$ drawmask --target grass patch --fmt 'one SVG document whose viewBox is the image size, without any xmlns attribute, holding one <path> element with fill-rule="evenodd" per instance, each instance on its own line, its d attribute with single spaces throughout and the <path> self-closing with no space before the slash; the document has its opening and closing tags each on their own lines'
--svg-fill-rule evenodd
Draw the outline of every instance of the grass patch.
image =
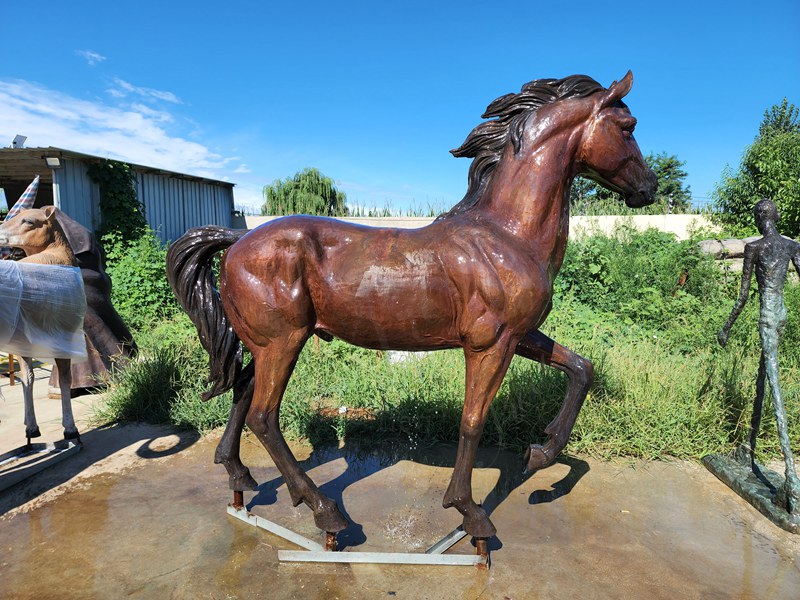
<svg viewBox="0 0 800 600">
<path fill-rule="evenodd" d="M 737 322 L 726 350 L 718 347 L 715 335 L 731 309 L 739 284 L 698 253 L 693 242 L 679 242 L 657 231 L 641 234 L 624 230 L 611 237 L 597 236 L 572 244 L 544 332 L 595 362 L 596 379 L 578 419 L 568 450 L 606 458 L 625 456 L 651 459 L 666 456 L 698 458 L 710 452 L 725 452 L 747 437 L 760 349 L 757 328 L 757 297 L 753 297 Z M 354 437 L 369 443 L 391 438 L 417 444 L 457 440 L 464 395 L 464 363 L 462 351 L 443 351 L 398 362 L 389 361 L 388 354 L 353 347 L 341 342 L 319 343 L 311 339 L 302 352 L 282 403 L 281 423 L 287 437 L 329 442 Z M 137 334 L 142 356 L 125 371 L 115 374 L 106 403 L 96 417 L 102 421 L 139 420 L 167 423 L 206 431 L 225 424 L 230 406 L 230 393 L 204 404 L 200 399 L 207 375 L 207 358 L 187 317 L 181 314 Z M 516 357 L 490 408 L 482 443 L 520 450 L 531 442 L 542 442 L 544 428 L 557 413 L 566 391 L 566 378 L 560 372 Z M 788 286 L 785 294 L 790 318 L 781 350 L 781 376 L 793 446 L 800 447 L 800 286 Z M 781 456 L 768 399 L 758 449 L 762 460 Z"/>
</svg>

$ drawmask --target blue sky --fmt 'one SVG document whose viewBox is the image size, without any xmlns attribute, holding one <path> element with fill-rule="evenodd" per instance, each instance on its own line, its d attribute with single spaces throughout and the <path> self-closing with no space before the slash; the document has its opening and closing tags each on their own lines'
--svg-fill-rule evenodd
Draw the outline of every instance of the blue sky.
<svg viewBox="0 0 800 600">
<path fill-rule="evenodd" d="M 0 144 L 8 145 L 16 133 L 28 136 L 27 146 L 54 146 L 235 182 L 236 204 L 258 206 L 262 186 L 311 165 L 336 180 L 352 204 L 447 208 L 464 196 L 469 159 L 455 159 L 447 151 L 460 145 L 490 101 L 533 79 L 585 73 L 607 86 L 631 68 L 636 82 L 626 101 L 639 121 L 636 135 L 643 152 L 668 152 L 685 161 L 692 193 L 701 200 L 709 196 L 726 165 L 737 166 L 743 149 L 754 139 L 763 111 L 785 97 L 800 106 L 800 1 L 771 2 L 566 2 L 416 2 L 229 2 L 143 0 L 133 3 L 40 1 L 35 3 L 5 2 L 0 10 L 5 40 L 0 51 Z"/>
</svg>

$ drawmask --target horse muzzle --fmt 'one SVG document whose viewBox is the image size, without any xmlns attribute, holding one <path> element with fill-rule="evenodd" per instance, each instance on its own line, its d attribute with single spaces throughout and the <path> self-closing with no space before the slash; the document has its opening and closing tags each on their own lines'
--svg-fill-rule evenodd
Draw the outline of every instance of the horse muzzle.
<svg viewBox="0 0 800 600">
<path fill-rule="evenodd" d="M 658 182 L 657 177 L 654 172 L 650 170 L 642 186 L 633 192 L 625 195 L 625 201 L 628 206 L 632 208 L 639 208 L 650 205 L 655 202 Z"/>
</svg>

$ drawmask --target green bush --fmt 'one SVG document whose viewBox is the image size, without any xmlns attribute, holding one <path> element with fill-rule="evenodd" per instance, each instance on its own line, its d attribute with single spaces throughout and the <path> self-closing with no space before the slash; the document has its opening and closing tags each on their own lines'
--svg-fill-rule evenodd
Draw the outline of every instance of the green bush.
<svg viewBox="0 0 800 600">
<path fill-rule="evenodd" d="M 170 288 L 165 272 L 166 258 L 166 249 L 153 231 L 148 230 L 136 239 L 126 240 L 118 233 L 108 233 L 101 239 L 107 260 L 107 272 L 112 280 L 112 301 L 115 307 L 127 324 L 134 329 L 142 330 L 161 320 L 168 319 L 179 311 L 179 307 Z"/>
</svg>

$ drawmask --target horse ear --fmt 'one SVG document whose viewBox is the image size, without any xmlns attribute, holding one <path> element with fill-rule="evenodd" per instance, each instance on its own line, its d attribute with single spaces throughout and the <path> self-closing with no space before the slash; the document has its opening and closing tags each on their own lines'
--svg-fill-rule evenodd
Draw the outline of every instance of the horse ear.
<svg viewBox="0 0 800 600">
<path fill-rule="evenodd" d="M 604 93 L 599 105 L 599 111 L 607 108 L 627 95 L 632 87 L 633 81 L 633 76 L 631 71 L 629 70 L 625 76 L 618 82 L 615 81 L 605 93 Z"/>
<path fill-rule="evenodd" d="M 55 218 L 55 213 L 56 209 L 55 206 L 48 206 L 44 208 L 44 211 L 45 217 L 47 221 L 53 221 Z"/>
</svg>

